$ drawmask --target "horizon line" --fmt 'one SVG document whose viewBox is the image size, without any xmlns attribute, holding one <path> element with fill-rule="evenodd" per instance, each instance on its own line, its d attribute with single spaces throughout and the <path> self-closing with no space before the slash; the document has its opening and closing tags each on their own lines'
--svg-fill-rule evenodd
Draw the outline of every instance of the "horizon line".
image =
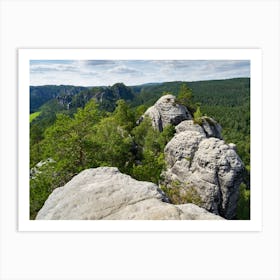
<svg viewBox="0 0 280 280">
<path fill-rule="evenodd" d="M 65 84 L 51 84 L 33 85 L 29 85 L 30 87 L 33 86 L 33 87 L 40 86 L 67 86 L 86 87 L 107 87 L 112 86 L 119 83 L 120 84 L 124 84 L 125 86 L 132 87 L 150 84 L 159 84 L 168 83 L 181 82 L 190 83 L 197 82 L 216 81 L 220 81 L 238 79 L 248 79 L 252 78 L 250 76 L 246 77 L 242 76 L 244 77 L 237 77 L 227 78 L 221 79 L 223 78 L 218 79 L 214 79 L 196 80 L 189 81 L 179 80 L 168 81 L 158 82 L 150 82 L 139 84 L 127 85 L 123 82 L 118 82 L 113 84 L 107 85 L 98 85 L 100 86 L 88 85 L 89 86 L 83 85 Z"/>
</svg>

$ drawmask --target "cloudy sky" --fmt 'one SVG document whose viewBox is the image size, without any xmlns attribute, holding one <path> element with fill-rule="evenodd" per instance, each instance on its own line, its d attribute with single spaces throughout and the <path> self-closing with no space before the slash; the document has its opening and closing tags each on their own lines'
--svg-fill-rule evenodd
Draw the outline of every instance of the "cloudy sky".
<svg viewBox="0 0 280 280">
<path fill-rule="evenodd" d="M 33 85 L 72 85 L 89 86 L 112 85 L 118 82 L 122 82 L 127 85 L 135 85 L 154 82 L 177 81 L 194 81 L 231 78 L 238 77 L 250 77 L 250 61 L 246 60 L 32 60 L 30 63 L 30 84 Z"/>
</svg>

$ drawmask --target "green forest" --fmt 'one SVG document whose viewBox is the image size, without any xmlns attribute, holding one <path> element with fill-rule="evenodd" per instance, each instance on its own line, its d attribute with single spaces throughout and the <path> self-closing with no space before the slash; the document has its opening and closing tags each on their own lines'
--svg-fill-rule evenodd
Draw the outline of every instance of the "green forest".
<svg viewBox="0 0 280 280">
<path fill-rule="evenodd" d="M 236 79 L 194 82 L 171 82 L 127 87 L 122 82 L 109 87 L 40 86 L 30 88 L 30 219 L 34 219 L 49 195 L 55 188 L 63 186 L 74 176 L 84 169 L 102 166 L 111 166 L 118 167 L 121 172 L 131 175 L 135 179 L 152 182 L 159 184 L 161 174 L 165 167 L 164 148 L 176 132 L 172 125 L 167 126 L 161 133 L 153 128 L 150 119 L 146 118 L 139 125 L 136 120 L 163 95 L 170 94 L 177 96 L 177 102 L 186 106 L 196 120 L 201 116 L 213 117 L 223 127 L 222 134 L 226 142 L 236 144 L 238 153 L 247 168 L 240 190 L 237 219 L 250 219 L 250 78 L 238 78 Z"/>
</svg>

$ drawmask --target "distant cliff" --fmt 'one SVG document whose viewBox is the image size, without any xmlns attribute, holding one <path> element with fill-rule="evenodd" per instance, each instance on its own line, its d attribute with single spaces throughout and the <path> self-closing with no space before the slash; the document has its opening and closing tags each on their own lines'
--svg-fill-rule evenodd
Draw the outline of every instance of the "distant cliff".
<svg viewBox="0 0 280 280">
<path fill-rule="evenodd" d="M 44 86 L 30 86 L 30 113 L 32 113 L 38 110 L 41 106 L 47 102 L 60 96 L 72 96 L 86 89 L 86 87 L 72 86 L 62 85 L 58 86 L 54 85 L 46 85 Z"/>
<path fill-rule="evenodd" d="M 80 107 L 84 107 L 89 100 L 93 98 L 100 104 L 100 108 L 110 111 L 114 110 L 116 101 L 120 99 L 128 100 L 132 100 L 134 96 L 131 89 L 122 83 L 117 83 L 112 86 L 105 87 L 89 87 L 67 86 L 62 85 L 60 86 L 49 85 L 45 86 L 30 86 L 30 113 L 37 111 L 40 107 L 48 102 L 52 105 L 55 100 L 60 106 L 61 104 L 61 109 L 76 109 Z"/>
</svg>

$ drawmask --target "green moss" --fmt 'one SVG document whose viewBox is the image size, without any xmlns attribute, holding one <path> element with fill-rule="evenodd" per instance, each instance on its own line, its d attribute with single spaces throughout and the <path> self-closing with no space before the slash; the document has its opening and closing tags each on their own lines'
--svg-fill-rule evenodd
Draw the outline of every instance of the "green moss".
<svg viewBox="0 0 280 280">
<path fill-rule="evenodd" d="M 160 187 L 168 197 L 173 204 L 179 204 L 192 203 L 197 205 L 200 206 L 202 205 L 202 200 L 195 187 L 189 183 L 181 183 L 180 181 L 176 180 L 171 183 L 171 187 L 166 186 L 162 185 Z M 191 185 L 189 186 L 186 188 L 187 185 Z"/>
<path fill-rule="evenodd" d="M 185 195 L 184 196 L 185 203 L 192 203 L 196 205 L 201 206 L 202 204 L 202 200 L 195 187 L 193 186 L 192 186 L 188 188 Z"/>
<path fill-rule="evenodd" d="M 181 182 L 178 180 L 176 180 L 171 183 L 172 187 L 177 187 L 181 186 Z"/>
<path fill-rule="evenodd" d="M 202 124 L 202 118 L 194 118 L 193 121 L 194 124 L 197 124 L 201 126 Z"/>
</svg>

